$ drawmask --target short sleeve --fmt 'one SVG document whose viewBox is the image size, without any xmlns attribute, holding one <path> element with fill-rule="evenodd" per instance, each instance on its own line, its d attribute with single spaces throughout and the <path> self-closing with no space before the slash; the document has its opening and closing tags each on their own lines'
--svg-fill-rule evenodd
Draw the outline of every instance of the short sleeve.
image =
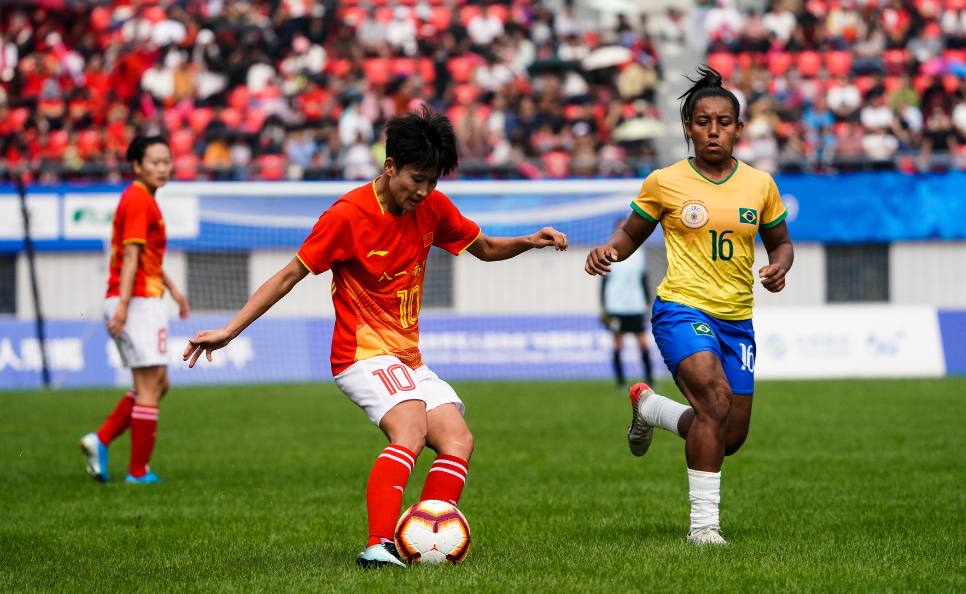
<svg viewBox="0 0 966 594">
<path fill-rule="evenodd" d="M 437 212 L 439 219 L 434 235 L 432 244 L 453 254 L 458 255 L 471 245 L 479 236 L 482 230 L 476 223 L 462 215 L 459 211 L 445 195 L 438 193 Z"/>
<path fill-rule="evenodd" d="M 146 200 L 136 194 L 128 196 L 117 215 L 121 217 L 120 235 L 119 239 L 122 245 L 133 244 L 146 244 L 150 224 L 153 218 L 151 204 Z"/>
<path fill-rule="evenodd" d="M 660 186 L 657 175 L 657 171 L 653 171 L 645 180 L 638 196 L 631 204 L 632 209 L 645 219 L 653 223 L 658 223 L 661 217 L 663 210 L 662 196 Z"/>
<path fill-rule="evenodd" d="M 760 228 L 770 228 L 779 224 L 784 221 L 788 213 L 781 199 L 780 193 L 774 180 L 769 175 L 769 186 L 761 219 Z"/>
<path fill-rule="evenodd" d="M 298 259 L 313 275 L 317 275 L 332 268 L 336 262 L 347 260 L 353 252 L 354 246 L 354 240 L 349 219 L 346 210 L 347 203 L 338 202 L 321 215 L 310 234 L 303 243 L 297 254 Z"/>
</svg>

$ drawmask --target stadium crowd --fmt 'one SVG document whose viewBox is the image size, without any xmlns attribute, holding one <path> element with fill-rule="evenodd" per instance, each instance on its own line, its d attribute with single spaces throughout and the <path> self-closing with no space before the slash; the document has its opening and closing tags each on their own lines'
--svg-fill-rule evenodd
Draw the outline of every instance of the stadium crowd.
<svg viewBox="0 0 966 594">
<path fill-rule="evenodd" d="M 425 102 L 450 116 L 457 130 L 463 176 L 514 177 L 615 176 L 637 174 L 637 163 L 653 163 L 652 139 L 663 132 L 653 100 L 660 77 L 659 56 L 642 23 L 621 17 L 615 29 L 585 32 L 568 3 L 552 8 L 522 0 L 511 3 L 426 2 L 271 0 L 117 0 L 76 4 L 67 0 L 60 9 L 32 7 L 6 10 L 0 16 L 0 169 L 28 165 L 46 180 L 97 175 L 118 176 L 125 147 L 137 132 L 166 134 L 170 141 L 178 178 L 251 179 L 370 179 L 378 173 L 384 153 L 382 130 L 387 119 Z"/>
<path fill-rule="evenodd" d="M 741 100 L 747 125 L 745 136 L 735 155 L 766 171 L 840 169 L 868 166 L 912 171 L 964 166 L 966 150 L 966 0 L 804 0 L 800 2 L 772 1 L 764 11 L 739 11 L 730 0 L 718 0 L 701 13 L 707 41 L 708 63 L 722 73 Z"/>
</svg>

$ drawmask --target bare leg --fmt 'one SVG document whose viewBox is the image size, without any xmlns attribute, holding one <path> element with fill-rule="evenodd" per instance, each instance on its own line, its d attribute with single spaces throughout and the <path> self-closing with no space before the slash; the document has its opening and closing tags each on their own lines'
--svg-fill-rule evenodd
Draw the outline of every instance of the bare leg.
<svg viewBox="0 0 966 594">
<path fill-rule="evenodd" d="M 725 441 L 725 456 L 730 456 L 737 452 L 746 440 L 749 430 L 753 399 L 753 395 L 734 394 L 733 393 Z M 693 409 L 685 412 L 680 418 L 677 425 L 679 434 L 686 439 L 695 416 Z"/>
<path fill-rule="evenodd" d="M 680 362 L 677 369 L 677 384 L 691 405 L 694 417 L 687 432 L 685 451 L 689 469 L 715 473 L 720 472 L 723 459 L 732 398 L 731 388 L 718 358 L 712 352 L 702 351 L 689 356 Z"/>
</svg>

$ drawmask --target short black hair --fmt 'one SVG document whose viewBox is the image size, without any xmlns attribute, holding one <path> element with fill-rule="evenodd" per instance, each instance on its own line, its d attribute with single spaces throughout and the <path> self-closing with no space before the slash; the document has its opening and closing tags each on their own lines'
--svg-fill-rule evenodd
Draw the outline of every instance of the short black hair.
<svg viewBox="0 0 966 594">
<path fill-rule="evenodd" d="M 454 129 L 449 119 L 444 115 L 434 112 L 424 104 L 417 113 L 409 112 L 402 116 L 393 117 L 387 124 L 386 153 L 387 158 L 392 158 L 398 171 L 408 165 L 417 170 L 437 172 L 442 176 L 448 175 L 458 167 L 458 156 Z"/>
<path fill-rule="evenodd" d="M 699 76 L 697 80 L 686 77 L 692 84 L 688 91 L 679 97 L 682 101 L 680 109 L 682 124 L 686 140 L 689 146 L 691 141 L 687 134 L 687 130 L 684 123 L 692 120 L 695 107 L 699 99 L 711 97 L 719 97 L 729 99 L 733 105 L 736 121 L 740 115 L 740 105 L 736 96 L 729 90 L 722 87 L 722 77 L 720 73 L 709 66 L 700 66 L 696 69 Z"/>
<path fill-rule="evenodd" d="M 170 149 L 168 142 L 164 137 L 159 135 L 149 136 L 137 135 L 131 142 L 127 149 L 125 158 L 127 162 L 131 163 L 138 162 L 142 162 L 148 147 L 157 144 L 162 144 Z"/>
</svg>

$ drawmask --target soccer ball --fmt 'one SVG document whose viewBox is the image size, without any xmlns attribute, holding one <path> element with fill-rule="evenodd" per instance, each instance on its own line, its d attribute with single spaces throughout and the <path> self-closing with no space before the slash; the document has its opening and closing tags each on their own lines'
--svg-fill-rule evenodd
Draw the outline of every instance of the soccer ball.
<svg viewBox="0 0 966 594">
<path fill-rule="evenodd" d="M 415 504 L 403 513 L 395 529 L 395 544 L 402 557 L 409 563 L 434 564 L 449 563 L 456 564 L 464 559 L 470 547 L 470 531 L 467 521 L 458 509 L 448 502 L 437 500 L 427 500 Z"/>
</svg>

